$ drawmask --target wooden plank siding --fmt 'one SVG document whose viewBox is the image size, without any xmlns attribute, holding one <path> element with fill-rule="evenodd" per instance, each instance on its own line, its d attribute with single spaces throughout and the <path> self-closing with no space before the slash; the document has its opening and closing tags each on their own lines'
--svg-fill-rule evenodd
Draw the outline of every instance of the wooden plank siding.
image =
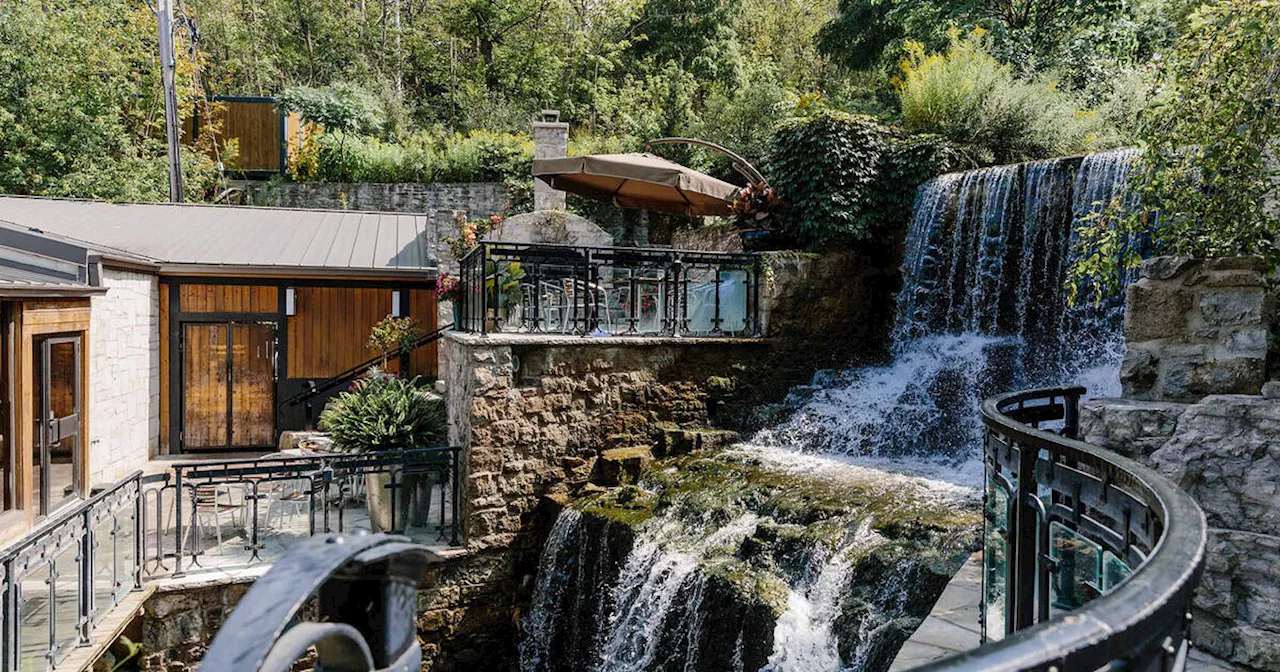
<svg viewBox="0 0 1280 672">
<path fill-rule="evenodd" d="M 275 437 L 262 441 L 275 419 L 275 402 L 297 392 L 306 381 L 331 377 L 380 354 L 366 347 L 372 326 L 392 312 L 393 291 L 401 291 L 403 303 L 424 333 L 434 330 L 437 324 L 435 292 L 422 281 L 400 283 L 371 279 L 342 280 L 314 278 L 277 279 L 273 278 L 214 279 L 165 277 L 160 286 L 160 388 L 161 453 L 179 452 L 174 443 L 182 427 L 178 403 L 182 401 L 189 414 L 197 408 L 225 403 L 226 392 L 204 389 L 216 383 L 225 387 L 225 376 L 208 385 L 199 385 L 200 371 L 182 369 L 197 365 L 189 354 L 196 343 L 188 341 L 185 352 L 179 350 L 185 329 L 200 323 L 236 324 L 231 342 L 234 369 L 251 372 L 260 386 L 267 377 L 276 376 L 273 399 L 253 390 L 256 402 L 239 401 L 250 389 L 242 389 L 240 377 L 233 377 L 231 436 L 224 428 L 213 428 L 213 418 L 189 418 L 183 443 L 190 448 L 222 442 L 233 446 L 268 445 Z M 437 347 L 433 343 L 410 354 L 406 375 L 432 378 L 437 375 Z M 241 330 L 241 323 L 278 323 L 276 351 L 265 355 L 269 339 L 264 333 Z M 289 286 L 295 290 L 295 316 L 284 316 L 284 296 Z M 388 362 L 388 371 L 401 373 L 399 360 Z M 183 377 L 193 375 L 190 391 L 184 388 Z M 284 424 L 276 429 L 294 428 Z"/>
<path fill-rule="evenodd" d="M 322 287 L 298 287 L 296 291 L 296 315 L 289 318 L 288 332 L 289 336 L 288 378 L 328 378 L 379 354 L 366 347 L 371 327 L 391 313 L 392 289 Z"/>
<path fill-rule="evenodd" d="M 438 311 L 435 290 L 412 290 L 410 294 L 409 309 L 409 316 L 418 321 L 418 326 L 424 333 L 434 331 L 437 327 Z M 437 377 L 438 355 L 438 342 L 433 342 L 415 350 L 410 357 L 410 370 L 408 374 L 433 378 Z"/>
<path fill-rule="evenodd" d="M 180 310 L 185 313 L 203 313 L 212 312 L 235 313 L 276 313 L 278 309 L 278 289 L 272 286 L 232 285 L 206 285 L 188 284 L 180 286 L 179 297 Z"/>
</svg>

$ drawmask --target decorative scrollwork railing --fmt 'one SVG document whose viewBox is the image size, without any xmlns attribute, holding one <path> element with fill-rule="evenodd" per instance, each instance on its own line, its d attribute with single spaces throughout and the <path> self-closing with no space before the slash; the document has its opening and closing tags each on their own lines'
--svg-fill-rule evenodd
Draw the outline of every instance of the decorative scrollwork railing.
<svg viewBox="0 0 1280 672">
<path fill-rule="evenodd" d="M 1196 502 L 1167 479 L 1138 462 L 1075 439 L 1078 428 L 1078 402 L 1085 390 L 1077 386 L 1017 392 L 986 400 L 981 410 L 986 432 L 984 452 L 986 475 L 982 619 L 984 646 L 923 668 L 928 670 L 1000 672 L 1018 670 L 1181 670 L 1186 662 L 1192 594 L 1205 566 L 1206 518 Z"/>
<path fill-rule="evenodd" d="M 0 551 L 0 672 L 52 669 L 76 647 L 89 645 L 91 632 L 130 591 L 142 589 L 142 517 L 141 503 L 142 473 L 137 472 L 79 504 L 68 506 L 42 522 L 35 532 Z"/>
<path fill-rule="evenodd" d="M 416 635 L 417 585 L 432 554 L 425 548 L 401 537 L 380 534 L 374 535 L 339 535 L 311 538 L 280 559 L 266 575 L 256 581 L 220 628 L 200 666 L 201 672 L 288 672 L 313 646 L 316 653 L 315 668 L 336 672 L 413 671 L 420 669 L 421 651 Z M 314 597 L 315 620 L 301 621 L 302 613 Z"/>
</svg>

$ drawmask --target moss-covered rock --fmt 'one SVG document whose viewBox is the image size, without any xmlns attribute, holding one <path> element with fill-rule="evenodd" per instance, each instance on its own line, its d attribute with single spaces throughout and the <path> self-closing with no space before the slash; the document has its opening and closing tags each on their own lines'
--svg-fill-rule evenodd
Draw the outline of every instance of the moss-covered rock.
<svg viewBox="0 0 1280 672">
<path fill-rule="evenodd" d="M 627 661 L 624 667 L 649 671 L 760 670 L 769 661 L 780 619 L 796 602 L 825 600 L 823 622 L 841 662 L 869 672 L 887 669 L 897 651 L 927 614 L 947 583 L 976 545 L 980 520 L 975 493 L 899 474 L 856 467 L 816 469 L 775 459 L 777 451 L 735 449 L 698 452 L 650 462 L 639 485 L 608 489 L 582 497 L 570 505 L 571 514 L 583 517 L 571 546 L 547 550 L 541 572 L 558 572 L 564 581 L 559 594 L 572 595 L 574 608 L 562 613 L 550 648 L 595 660 Z M 524 669 L 546 671 L 580 669 L 563 662 L 587 659 L 551 657 Z M 576 573 L 544 565 L 549 560 L 580 569 Z M 647 630 L 638 635 L 616 629 Z"/>
</svg>

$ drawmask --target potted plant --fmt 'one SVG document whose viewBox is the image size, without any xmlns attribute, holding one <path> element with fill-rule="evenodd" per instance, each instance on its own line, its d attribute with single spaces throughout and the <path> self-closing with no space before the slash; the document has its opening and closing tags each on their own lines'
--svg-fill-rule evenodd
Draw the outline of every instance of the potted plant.
<svg viewBox="0 0 1280 672">
<path fill-rule="evenodd" d="M 522 280 L 527 276 L 519 261 L 501 262 L 488 261 L 486 265 L 486 293 L 495 299 L 494 312 L 494 329 L 498 330 L 503 323 L 510 327 L 519 328 L 521 321 L 521 310 L 523 298 Z"/>
<path fill-rule="evenodd" d="M 776 190 L 762 182 L 753 182 L 740 190 L 731 206 L 731 211 L 735 219 L 735 224 L 741 233 L 744 249 L 748 250 L 757 249 L 765 243 L 772 229 L 770 216 L 782 205 L 782 200 Z"/>
<path fill-rule="evenodd" d="M 457 278 L 445 271 L 436 279 L 435 288 L 437 301 L 445 301 L 450 302 L 452 307 L 453 323 L 455 329 L 460 329 L 462 325 L 461 304 L 461 285 Z"/>
<path fill-rule="evenodd" d="M 370 452 L 411 449 L 446 445 L 447 437 L 447 418 L 443 399 L 418 384 L 418 378 L 406 380 L 372 368 L 367 375 L 333 398 L 320 416 L 320 428 L 330 433 L 337 450 L 348 452 Z M 396 506 L 396 521 L 400 527 L 426 524 L 430 493 L 425 475 L 405 474 L 400 479 L 401 485 Z M 365 481 L 370 522 L 373 532 L 391 531 L 390 473 L 366 474 Z"/>
<path fill-rule="evenodd" d="M 396 317 L 388 315 L 373 326 L 365 348 L 381 351 L 381 366 L 383 370 L 387 370 L 389 353 L 397 348 L 405 348 L 413 346 L 422 337 L 422 332 L 418 327 L 418 321 L 410 317 Z"/>
</svg>

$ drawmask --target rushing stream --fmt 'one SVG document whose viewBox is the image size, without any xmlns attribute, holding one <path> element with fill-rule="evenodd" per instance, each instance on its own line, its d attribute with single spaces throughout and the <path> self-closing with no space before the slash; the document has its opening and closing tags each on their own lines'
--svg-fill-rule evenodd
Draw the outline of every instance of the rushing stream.
<svg viewBox="0 0 1280 672">
<path fill-rule="evenodd" d="M 1075 227 L 1120 195 L 1135 153 L 1122 151 L 943 175 L 920 186 L 907 236 L 890 363 L 880 367 L 819 372 L 810 384 L 793 390 L 786 402 L 789 418 L 723 455 L 683 457 L 624 497 L 588 499 L 561 513 L 544 548 L 531 609 L 522 622 L 521 672 L 562 670 L 629 671 L 859 672 L 885 669 L 972 547 L 978 524 L 980 424 L 976 410 L 983 397 L 1012 387 L 1077 382 L 1101 393 L 1113 392 L 1121 351 L 1119 299 L 1094 307 L 1067 307 L 1063 293 Z"/>
</svg>

